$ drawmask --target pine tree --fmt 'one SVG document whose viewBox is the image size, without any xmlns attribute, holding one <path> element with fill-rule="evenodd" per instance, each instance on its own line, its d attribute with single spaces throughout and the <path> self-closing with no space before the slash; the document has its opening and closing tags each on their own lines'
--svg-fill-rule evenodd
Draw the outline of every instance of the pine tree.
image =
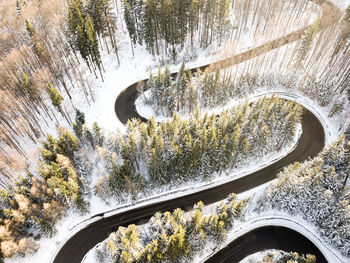
<svg viewBox="0 0 350 263">
<path fill-rule="evenodd" d="M 73 50 L 79 51 L 82 57 L 87 64 L 90 70 L 93 63 L 99 70 L 102 78 L 101 65 L 102 67 L 96 32 L 94 26 L 94 25 L 89 13 L 85 12 L 83 4 L 81 0 L 70 0 L 69 4 L 68 13 L 68 31 L 69 41 L 71 46 Z M 104 6 L 105 2 L 102 0 L 91 7 L 99 10 L 98 14 L 95 15 L 95 20 L 97 24 L 98 30 L 103 30 L 99 27 L 103 27 L 100 22 L 101 18 L 101 13 L 100 9 L 106 8 Z M 92 68 L 95 73 L 94 66 Z"/>
<path fill-rule="evenodd" d="M 49 83 L 48 85 L 49 87 L 48 89 L 49 95 L 53 105 L 59 109 L 61 111 L 62 111 L 61 107 L 61 103 L 64 99 L 63 98 L 57 89 L 52 86 L 53 85 Z"/>
<path fill-rule="evenodd" d="M 230 0 L 219 0 L 218 3 L 217 20 L 215 24 L 216 28 L 215 30 L 219 39 L 219 44 L 220 46 L 222 42 L 228 29 L 229 29 L 230 23 L 229 13 L 230 11 Z"/>
<path fill-rule="evenodd" d="M 26 19 L 25 18 L 26 28 L 31 38 L 36 34 L 36 30 L 35 29 L 29 21 L 30 20 Z"/>
<path fill-rule="evenodd" d="M 158 43 L 157 44 L 158 38 L 158 24 L 157 20 L 158 16 L 157 5 L 156 0 L 149 0 L 145 3 L 143 21 L 142 23 L 143 27 L 143 38 L 148 49 L 153 55 L 159 54 Z"/>
<path fill-rule="evenodd" d="M 171 86 L 171 76 L 167 63 L 165 66 L 165 70 L 163 80 L 163 86 L 166 88 Z"/>
<path fill-rule="evenodd" d="M 138 38 L 136 28 L 136 21 L 134 20 L 134 16 L 132 12 L 130 4 L 129 5 L 128 0 L 124 0 L 124 17 L 127 29 L 130 37 L 131 43 L 132 53 L 134 54 L 133 44 L 134 45 L 135 45 L 137 41 Z"/>
<path fill-rule="evenodd" d="M 93 124 L 93 133 L 95 140 L 97 144 L 97 145 L 102 146 L 103 146 L 104 142 L 104 137 L 102 131 L 101 133 L 101 128 L 98 126 L 96 122 L 94 123 Z"/>
<path fill-rule="evenodd" d="M 298 49 L 297 63 L 300 64 L 305 58 L 308 52 L 311 47 L 313 41 L 320 29 L 320 23 L 321 22 L 317 21 L 316 22 L 309 26 L 305 31 L 300 45 Z"/>
<path fill-rule="evenodd" d="M 171 0 L 161 0 L 159 4 L 160 5 L 159 10 L 159 15 L 160 33 L 160 37 L 165 40 L 165 54 L 167 54 L 168 48 L 168 44 L 173 42 L 172 41 L 172 37 L 173 33 L 172 30 L 173 16 L 172 18 L 174 8 L 173 1 Z"/>
<path fill-rule="evenodd" d="M 178 41 L 175 41 L 175 43 L 179 42 L 183 48 L 184 44 L 188 29 L 188 11 L 190 7 L 190 0 L 173 0 L 174 5 L 175 17 L 176 24 L 179 29 L 179 37 Z"/>
<path fill-rule="evenodd" d="M 71 160 L 74 154 L 76 150 L 77 151 L 79 147 L 79 144 L 77 139 L 69 130 L 62 128 L 61 127 L 58 131 L 59 133 L 57 143 L 57 147 L 56 149 L 57 153 L 63 154 L 71 158 Z"/>
<path fill-rule="evenodd" d="M 99 69 L 102 80 L 103 80 L 101 69 L 102 64 L 101 59 L 100 53 L 95 30 L 91 18 L 89 14 L 87 14 L 86 18 L 86 22 L 85 26 L 87 35 L 88 41 L 89 53 L 93 62 L 98 68 Z"/>
</svg>

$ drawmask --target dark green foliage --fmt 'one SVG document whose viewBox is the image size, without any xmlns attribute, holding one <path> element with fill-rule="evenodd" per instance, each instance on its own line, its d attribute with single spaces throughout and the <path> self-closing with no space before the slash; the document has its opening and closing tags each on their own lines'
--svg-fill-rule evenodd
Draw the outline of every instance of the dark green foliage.
<svg viewBox="0 0 350 263">
<path fill-rule="evenodd" d="M 36 34 L 35 28 L 32 26 L 28 19 L 25 19 L 26 27 L 27 30 L 31 38 Z"/>
<path fill-rule="evenodd" d="M 92 60 L 97 66 L 99 69 L 101 66 L 101 59 L 98 45 L 96 32 L 95 31 L 94 25 L 89 14 L 87 14 L 86 19 L 85 26 L 87 37 L 87 41 L 88 51 L 92 59 Z"/>
<path fill-rule="evenodd" d="M 83 127 L 85 123 L 85 114 L 79 110 L 77 109 L 74 111 L 76 112 L 75 119 L 75 123 L 73 123 L 73 128 L 76 135 L 82 142 L 83 138 Z"/>
<path fill-rule="evenodd" d="M 103 34 L 106 29 L 106 20 L 105 22 L 106 17 L 105 16 L 108 11 L 109 13 L 109 0 L 92 0 L 88 2 L 87 7 L 87 11 L 92 20 L 95 29 L 97 34 Z"/>
<path fill-rule="evenodd" d="M 130 38 L 131 38 L 133 43 L 136 44 L 137 38 L 138 40 L 137 35 L 136 25 L 133 21 L 136 19 L 135 16 L 134 10 L 129 3 L 130 2 L 132 3 L 136 1 L 130 1 L 124 0 L 124 17 L 127 29 L 129 33 Z"/>
<path fill-rule="evenodd" d="M 74 153 L 78 148 L 78 141 L 76 137 L 74 137 L 72 133 L 66 129 L 62 128 L 59 129 L 59 134 L 58 139 L 56 142 L 56 149 L 57 153 L 63 154 L 69 157 L 73 157 Z"/>
<path fill-rule="evenodd" d="M 80 125 L 81 125 L 85 124 L 85 114 L 78 109 L 75 110 L 76 112 L 75 122 Z"/>
<path fill-rule="evenodd" d="M 55 192 L 57 198 L 62 204 L 71 206 L 74 205 L 81 211 L 85 211 L 86 207 L 86 204 L 83 198 L 82 182 L 76 173 L 75 168 L 75 159 L 76 161 L 75 155 L 79 148 L 79 144 L 77 138 L 72 135 L 73 134 L 66 129 L 60 128 L 58 130 L 58 138 L 56 141 L 51 135 L 47 135 L 46 141 L 42 141 L 42 145 L 39 149 L 41 153 L 41 157 L 42 161 L 39 161 L 39 171 L 41 176 Z"/>
<path fill-rule="evenodd" d="M 104 137 L 102 131 L 101 133 L 101 128 L 98 126 L 96 122 L 94 123 L 93 124 L 93 132 L 94 140 L 97 144 L 98 145 L 102 146 L 104 142 Z"/>
<path fill-rule="evenodd" d="M 55 88 L 50 84 L 48 84 L 49 86 L 48 92 L 53 105 L 58 108 L 60 109 L 61 105 L 61 103 L 64 99 L 63 98 L 57 89 Z"/>
<path fill-rule="evenodd" d="M 106 194 L 114 193 L 115 198 L 123 198 L 123 190 L 133 188 L 140 196 L 143 188 L 149 192 L 149 189 L 182 184 L 191 180 L 209 180 L 216 174 L 227 173 L 243 164 L 247 159 L 262 156 L 267 152 L 277 150 L 286 143 L 291 141 L 294 135 L 297 123 L 301 120 L 302 109 L 297 104 L 274 97 L 261 99 L 250 105 L 247 101 L 245 104 L 231 110 L 222 112 L 219 116 L 206 114 L 203 118 L 198 110 L 187 120 L 181 120 L 174 113 L 173 120 L 157 124 L 152 117 L 147 124 L 136 121 L 128 122 L 126 136 L 120 136 L 117 143 L 120 147 L 111 151 L 100 149 L 106 171 L 107 179 L 105 184 L 109 189 Z"/>
<path fill-rule="evenodd" d="M 82 57 L 86 62 L 89 67 L 92 63 L 100 69 L 101 65 L 101 60 L 99 51 L 99 47 L 97 39 L 96 31 L 92 20 L 89 13 L 85 9 L 81 0 L 69 0 L 68 23 L 68 32 L 67 32 L 70 44 L 73 49 L 79 51 Z M 101 11 L 98 14 L 94 15 L 94 20 L 98 29 L 100 31 L 102 26 L 98 15 L 101 15 Z"/>
<path fill-rule="evenodd" d="M 207 0 L 202 1 L 192 0 L 162 0 L 158 1 L 154 0 L 143 1 L 139 0 L 124 0 L 124 16 L 129 34 L 134 44 L 139 43 L 145 43 L 149 51 L 158 56 L 161 52 L 159 45 L 163 39 L 166 42 L 165 53 L 169 52 L 168 45 L 170 45 L 174 60 L 176 56 L 176 45 L 181 44 L 181 48 L 183 48 L 187 37 L 190 32 L 192 46 L 194 35 L 196 32 L 201 38 L 200 42 L 202 47 L 206 47 L 212 43 L 213 39 L 219 38 L 218 42 L 220 45 L 230 27 L 229 14 L 230 0 L 222 0 L 215 1 Z"/>
</svg>

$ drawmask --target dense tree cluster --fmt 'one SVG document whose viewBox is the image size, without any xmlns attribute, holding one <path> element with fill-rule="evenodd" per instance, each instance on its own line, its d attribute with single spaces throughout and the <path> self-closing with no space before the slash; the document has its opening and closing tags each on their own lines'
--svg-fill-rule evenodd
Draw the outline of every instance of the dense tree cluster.
<svg viewBox="0 0 350 263">
<path fill-rule="evenodd" d="M 171 74 L 166 64 L 164 71 L 159 67 L 157 75 L 154 76 L 151 71 L 150 77 L 145 85 L 146 92 L 140 98 L 144 104 L 151 106 L 157 115 L 172 116 L 175 112 L 180 113 L 192 113 L 197 105 L 201 108 L 212 108 L 225 105 L 231 98 L 245 98 L 260 89 L 264 89 L 274 87 L 283 88 L 289 90 L 300 90 L 303 94 L 316 101 L 322 106 L 333 105 L 329 115 L 332 116 L 341 112 L 345 105 L 344 96 L 339 96 L 335 97 L 334 89 L 335 83 L 331 82 L 326 83 L 318 81 L 311 77 L 305 78 L 301 82 L 294 75 L 269 75 L 261 76 L 248 74 L 242 77 L 239 81 L 235 81 L 235 77 L 228 71 L 224 70 L 207 68 L 204 72 L 198 70 L 194 73 L 186 69 L 183 62 L 177 75 Z"/>
<path fill-rule="evenodd" d="M 348 136 L 344 136 L 329 147 L 325 149 L 314 159 L 301 164 L 296 163 L 287 167 L 279 174 L 277 182 L 267 189 L 264 195 L 261 199 L 261 209 L 280 209 L 294 215 L 301 215 L 309 222 L 313 224 L 318 228 L 319 232 L 327 242 L 338 248 L 344 255 L 349 256 L 350 254 L 350 193 L 348 185 L 348 179 L 350 171 L 350 142 Z"/>
<path fill-rule="evenodd" d="M 28 252 L 30 247 L 35 247 L 32 242 L 43 234 L 51 234 L 55 232 L 54 224 L 69 207 L 84 213 L 89 207 L 85 197 L 90 193 L 88 173 L 96 173 L 103 174 L 95 189 L 98 195 L 105 197 L 123 198 L 127 196 L 138 197 L 156 186 L 171 187 L 190 180 L 208 180 L 216 173 L 226 173 L 242 164 L 250 158 L 262 156 L 268 152 L 277 150 L 294 136 L 296 124 L 300 121 L 302 110 L 297 104 L 274 97 L 264 98 L 250 104 L 248 102 L 229 111 L 225 111 L 218 116 L 201 115 L 198 109 L 188 120 L 181 120 L 175 114 L 172 120 L 158 124 L 153 117 L 147 124 L 137 121 L 129 122 L 126 134 L 117 133 L 106 138 L 100 128 L 94 123 L 92 131 L 85 127 L 85 116 L 78 109 L 73 127 L 76 137 L 67 130 L 59 127 L 57 139 L 50 135 L 46 135 L 39 148 L 41 154 L 37 175 L 30 174 L 14 184 L 7 184 L 1 195 L 2 209 L 0 214 L 4 235 L 0 237 L 2 255 L 7 257 Z M 59 107 L 60 96 L 51 95 Z M 18 204 L 23 199 L 28 207 Z M 22 244 L 28 244 L 27 248 Z"/>
<path fill-rule="evenodd" d="M 127 227 L 119 227 L 118 231 L 112 233 L 106 241 L 100 246 L 96 252 L 96 257 L 99 262 L 141 263 L 152 262 L 181 262 L 188 261 L 210 241 L 214 243 L 219 244 L 225 240 L 228 231 L 233 228 L 235 219 L 244 218 L 244 210 L 247 200 L 237 200 L 235 194 L 231 194 L 226 200 L 221 202 L 216 208 L 215 212 L 205 216 L 204 208 L 204 204 L 200 202 L 194 206 L 194 210 L 187 216 L 182 209 L 177 209 L 172 212 L 156 213 L 146 225 L 140 226 L 130 225 Z"/>
<path fill-rule="evenodd" d="M 29 159 L 30 152 L 22 145 L 30 141 L 37 143 L 39 138 L 43 137 L 48 125 L 59 124 L 57 116 L 60 112 L 69 124 L 71 121 L 67 110 L 71 106 L 71 88 L 79 89 L 85 96 L 88 103 L 93 97 L 85 79 L 82 78 L 81 68 L 77 66 L 79 62 L 72 53 L 65 34 L 66 28 L 66 16 L 68 11 L 66 1 L 58 0 L 46 0 L 44 1 L 16 1 L 9 1 L 3 2 L 0 8 L 0 101 L 0 144 L 2 149 L 0 153 L 0 184 L 5 185 L 8 180 L 16 179 L 18 172 L 18 164 L 20 159 Z"/>
<path fill-rule="evenodd" d="M 182 48 L 189 37 L 192 45 L 197 40 L 203 48 L 215 41 L 221 43 L 224 39 L 227 32 L 230 27 L 229 13 L 231 0 L 160 0 L 162 1 L 150 0 L 145 1 L 139 0 L 124 0 L 124 17 L 128 31 L 133 43 L 145 43 L 149 51 L 158 55 L 164 50 L 165 54 L 169 51 L 168 46 L 171 46 L 171 51 L 174 56 L 176 55 L 176 45 L 181 44 Z"/>
<path fill-rule="evenodd" d="M 94 171 L 103 175 L 94 190 L 102 197 L 119 197 L 143 195 L 156 187 L 174 186 L 192 180 L 211 180 L 215 174 L 228 173 L 251 159 L 279 149 L 292 139 L 302 114 L 301 108 L 295 104 L 273 97 L 242 105 L 217 116 L 201 115 L 197 107 L 211 107 L 223 105 L 233 96 L 244 97 L 257 87 L 274 83 L 275 78 L 247 76 L 237 81 L 236 75 L 224 74 L 219 70 L 193 73 L 186 70 L 184 64 L 175 78 L 171 76 L 167 67 L 164 73 L 159 69 L 157 77 L 152 75 L 147 83 L 152 96 L 148 103 L 156 106 L 158 113 L 173 116 L 173 120 L 157 124 L 153 118 L 146 124 L 135 121 L 129 123 L 125 135 L 117 133 L 106 138 L 96 123 L 90 131 L 85 125 L 84 115 L 79 110 L 74 124 L 67 108 L 74 108 L 70 89 L 78 87 L 88 103 L 93 95 L 80 66 L 80 55 L 97 77 L 96 71 L 103 72 L 100 48 L 113 49 L 119 61 L 115 18 L 112 13 L 110 0 L 61 0 L 27 1 L 3 1 L 0 8 L 0 175 L 0 185 L 0 258 L 26 253 L 36 249 L 34 241 L 42 235 L 51 235 L 55 230 L 54 225 L 69 206 L 83 213 L 87 208 L 86 196 L 89 192 L 87 175 Z M 275 22 L 271 19 L 276 10 L 286 7 L 273 0 L 260 5 L 258 1 L 198 0 L 123 0 L 125 23 L 132 42 L 145 45 L 152 54 L 171 53 L 175 58 L 177 50 L 190 42 L 192 47 L 197 43 L 204 48 L 213 43 L 221 44 L 229 34 L 238 36 L 245 31 L 251 20 L 260 25 L 253 30 L 265 33 L 268 24 L 281 22 L 281 15 Z M 264 208 L 278 207 L 293 214 L 300 213 L 320 228 L 322 235 L 346 255 L 350 255 L 349 234 L 349 191 L 345 186 L 349 173 L 349 129 L 347 136 L 315 159 L 305 164 L 296 164 L 286 169 L 276 185 L 266 192 Z M 145 235 L 136 227 L 122 228 L 112 235 L 101 256 L 116 260 L 143 262 L 147 261 L 178 260 L 192 256 L 209 238 L 221 241 L 244 205 L 231 196 L 212 216 L 202 216 L 202 205 L 198 204 L 190 219 L 184 217 L 181 210 L 156 215 L 151 221 L 152 235 Z M 27 169 L 19 157 L 31 158 L 22 146 L 29 138 L 33 143 L 43 136 L 49 120 L 58 124 L 57 113 L 61 114 L 74 127 L 75 137 L 67 129 L 59 128 L 57 139 L 48 134 L 41 144 L 38 174 L 28 173 L 26 177 L 15 179 L 17 169 Z M 298 88 L 324 106 L 334 102 L 328 117 L 341 112 L 344 107 L 343 97 L 334 97 L 335 85 L 310 78 L 302 81 Z M 348 63 L 350 7 L 346 12 L 339 46 L 333 54 L 346 54 L 333 59 L 340 70 L 333 70 L 341 78 L 341 92 L 348 86 L 349 72 L 341 73 Z M 306 59 L 321 25 L 317 22 L 307 28 L 296 51 L 298 63 L 310 64 Z M 242 18 L 233 28 L 230 24 L 231 3 L 239 9 L 237 17 Z M 179 120 L 175 112 L 194 112 L 188 120 Z M 294 254 L 285 260 L 312 262 L 312 258 L 305 258 Z M 288 79 L 278 83 L 295 88 L 297 80 Z M 294 9 L 303 10 L 306 1 L 295 1 Z M 294 14 L 288 18 L 288 25 L 298 16 Z"/>
<path fill-rule="evenodd" d="M 39 172 L 41 177 L 46 180 L 48 184 L 52 187 L 60 201 L 62 203 L 69 206 L 76 205 L 79 209 L 84 210 L 85 208 L 85 204 L 82 195 L 82 183 L 80 178 L 75 171 L 74 162 L 75 164 L 75 152 L 79 149 L 79 144 L 77 138 L 67 130 L 59 127 L 59 133 L 57 141 L 51 135 L 47 135 L 46 141 L 42 141 L 42 145 L 39 149 L 41 153 L 41 160 L 39 162 Z"/>
<path fill-rule="evenodd" d="M 147 124 L 136 121 L 128 123 L 126 134 L 116 136 L 107 140 L 105 146 L 98 148 L 104 163 L 104 176 L 97 187 L 97 191 L 100 195 L 120 197 L 126 192 L 134 193 L 149 192 L 150 189 L 165 185 L 176 185 L 191 180 L 209 180 L 216 174 L 223 174 L 242 165 L 249 159 L 263 156 L 267 153 L 278 150 L 294 138 L 296 128 L 302 117 L 302 109 L 298 104 L 275 97 L 269 98 L 264 97 L 251 104 L 247 101 L 243 104 L 230 110 L 223 111 L 220 115 L 201 115 L 198 109 L 186 120 L 179 119 L 175 113 L 172 120 L 157 124 L 153 116 Z"/>
<path fill-rule="evenodd" d="M 102 78 L 102 64 L 98 40 L 101 42 L 101 36 L 109 36 L 110 42 L 117 55 L 119 61 L 117 45 L 115 38 L 116 25 L 115 20 L 116 19 L 111 11 L 111 4 L 110 0 L 92 0 L 87 2 L 85 7 L 82 0 L 69 0 L 68 15 L 67 21 L 68 25 L 68 40 L 74 51 L 79 51 L 82 57 L 87 64 L 90 70 L 92 69 L 96 76 L 95 69 L 96 67 L 99 71 Z M 107 51 L 108 49 L 108 44 L 106 43 Z"/>
<path fill-rule="evenodd" d="M 36 249 L 37 245 L 34 243 L 34 239 L 40 238 L 40 233 L 52 234 L 53 230 L 53 226 L 57 219 L 61 217 L 65 210 L 63 205 L 56 196 L 54 191 L 45 179 L 41 178 L 39 179 L 30 174 L 26 178 L 22 178 L 14 182 L 8 190 L 1 190 L 0 197 L 1 208 L 0 211 L 0 248 L 2 257 L 10 257 L 15 254 L 19 254 L 23 255 Z"/>
<path fill-rule="evenodd" d="M 269 77 L 261 78 L 247 75 L 236 84 L 231 75 L 224 72 L 218 67 L 214 72 L 208 67 L 204 73 L 198 69 L 195 73 L 186 69 L 183 62 L 176 76 L 171 75 L 167 65 L 165 67 L 164 73 L 159 66 L 158 73 L 155 77 L 151 71 L 150 76 L 144 88 L 147 90 L 142 98 L 144 103 L 153 107 L 157 115 L 172 116 L 175 112 L 186 113 L 192 113 L 197 105 L 201 108 L 212 108 L 218 106 L 224 106 L 231 98 L 235 97 L 244 98 L 260 86 L 268 85 L 272 84 Z"/>
<path fill-rule="evenodd" d="M 54 139 L 51 135 L 47 135 L 46 139 L 41 142 L 42 146 L 39 148 L 41 155 L 38 165 L 38 175 L 36 176 L 28 172 L 28 175 L 6 185 L 6 189 L 0 190 L 0 257 L 10 257 L 16 254 L 24 256 L 28 252 L 30 253 L 37 249 L 35 241 L 43 235 L 52 235 L 55 231 L 55 222 L 62 217 L 69 206 L 81 212 L 87 211 L 87 204 L 83 196 L 84 187 L 83 182 L 82 170 L 79 163 L 79 157 L 77 153 L 81 147 L 77 138 L 70 133 L 67 129 L 58 128 L 58 138 Z"/>
</svg>

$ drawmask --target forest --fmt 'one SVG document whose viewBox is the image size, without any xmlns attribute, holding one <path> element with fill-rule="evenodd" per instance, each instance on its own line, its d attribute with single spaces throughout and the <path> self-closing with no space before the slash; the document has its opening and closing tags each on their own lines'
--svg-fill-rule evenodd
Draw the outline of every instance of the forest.
<svg viewBox="0 0 350 263">
<path fill-rule="evenodd" d="M 282 100 L 277 97 L 259 99 L 251 104 L 247 101 L 243 104 L 230 110 L 224 111 L 218 116 L 205 114 L 203 117 L 198 109 L 186 120 L 181 119 L 175 114 L 170 121 L 156 123 L 154 117 L 146 124 L 135 121 L 128 124 L 126 133 L 118 140 L 110 141 L 105 144 L 105 148 L 98 148 L 103 160 L 105 175 L 99 182 L 96 189 L 97 193 L 103 198 L 112 195 L 118 198 L 123 197 L 125 191 L 132 195 L 136 194 L 147 195 L 150 189 L 162 186 L 174 186 L 192 181 L 212 181 L 217 174 L 229 174 L 231 170 L 239 167 L 251 160 L 279 150 L 293 140 L 297 129 L 302 117 L 302 108 L 294 102 Z"/>
<path fill-rule="evenodd" d="M 107 240 L 99 246 L 97 253 L 98 262 L 106 262 L 110 261 L 127 262 L 182 262 L 189 260 L 209 242 L 215 242 L 219 243 L 225 240 L 227 231 L 234 227 L 235 220 L 240 219 L 244 217 L 244 210 L 247 200 L 237 200 L 235 194 L 231 194 L 226 200 L 217 205 L 215 212 L 205 215 L 204 209 L 204 205 L 201 201 L 195 205 L 190 215 L 186 216 L 183 210 L 177 209 L 172 212 L 157 213 L 148 221 L 149 226 L 140 226 L 130 225 L 126 228 L 120 226 L 117 231 L 111 234 Z"/>
<path fill-rule="evenodd" d="M 283 210 L 292 215 L 300 215 L 317 228 L 320 234 L 326 241 L 339 249 L 346 256 L 350 256 L 350 234 L 349 230 L 350 224 L 349 202 L 350 194 L 347 182 L 349 178 L 350 160 L 350 129 L 348 129 L 345 135 L 328 147 L 323 150 L 318 156 L 311 160 L 304 163 L 295 163 L 285 168 L 278 176 L 278 180 L 265 190 L 264 194 L 260 200 L 260 210 L 277 209 Z"/>
<path fill-rule="evenodd" d="M 262 214 L 275 211 L 301 217 L 317 231 L 324 242 L 348 258 L 350 254 L 349 181 L 350 165 L 350 85 L 350 7 L 339 8 L 331 1 L 295 0 L 234 0 L 11 0 L 0 3 L 0 261 L 22 259 L 39 251 L 42 238 L 53 238 L 61 231 L 57 224 L 68 215 L 91 216 L 92 203 L 97 199 L 107 207 L 134 203 L 139 200 L 190 185 L 209 184 L 243 170 L 268 156 L 275 156 L 298 143 L 304 107 L 294 101 L 280 98 L 273 91 L 283 91 L 312 105 L 329 128 L 326 143 L 330 145 L 314 158 L 305 162 L 291 164 L 280 172 L 277 180 L 268 185 L 258 198 L 255 214 Z M 156 214 L 146 224 L 121 227 L 95 250 L 97 262 L 189 262 L 206 246 L 223 244 L 238 221 L 244 221 L 248 199 L 240 199 L 233 194 L 214 208 L 205 207 L 201 201 L 188 213 L 180 209 Z M 136 74 L 140 78 L 149 71 L 149 76 L 137 95 L 142 104 L 149 106 L 155 115 L 146 122 L 132 118 L 121 130 L 109 130 L 96 113 L 115 106 L 102 101 L 106 96 L 117 97 Z M 267 255 L 260 262 L 317 262 L 314 256 L 286 252 L 276 257 Z M 204 70 L 193 69 L 202 62 L 212 64 Z M 271 92 L 271 96 L 250 97 L 265 92 Z M 147 61 L 138 68 L 139 56 Z M 219 113 L 207 113 L 214 108 L 221 109 Z M 158 116 L 169 118 L 157 123 Z"/>
<path fill-rule="evenodd" d="M 149 78 L 142 88 L 142 94 L 139 98 L 139 103 L 146 105 L 151 107 L 156 115 L 166 116 L 170 117 L 175 113 L 188 114 L 194 111 L 197 106 L 201 109 L 212 109 L 216 107 L 222 107 L 234 99 L 243 99 L 253 94 L 270 86 L 278 86 L 286 90 L 298 90 L 305 96 L 310 98 L 322 106 L 332 105 L 329 112 L 329 116 L 337 115 L 343 111 L 347 102 L 350 102 L 350 92 L 344 96 L 337 96 L 333 91 L 335 83 L 321 83 L 311 78 L 305 78 L 304 82 L 298 83 L 297 79 L 293 76 L 272 74 L 263 76 L 253 75 L 248 74 L 236 81 L 234 79 L 232 72 L 218 67 L 216 69 L 208 68 L 203 72 L 199 69 L 194 73 L 186 68 L 183 61 L 176 76 L 170 73 L 168 66 L 166 65 L 163 73 L 158 66 L 158 73 L 154 77 L 151 70 Z"/>
<path fill-rule="evenodd" d="M 218 116 L 206 114 L 202 116 L 198 109 L 188 120 L 179 119 L 175 114 L 171 121 L 156 123 L 153 117 L 147 124 L 137 121 L 129 122 L 127 131 L 124 135 L 119 133 L 106 137 L 96 124 L 91 131 L 85 125 L 84 114 L 78 111 L 73 125 L 75 136 L 65 128 L 59 127 L 57 139 L 48 134 L 39 147 L 41 157 L 38 163 L 39 178 L 29 174 L 13 184 L 9 184 L 1 193 L 1 217 L 3 233 L 0 237 L 2 253 L 6 258 L 18 253 L 25 254 L 26 249 L 33 247 L 31 241 L 43 235 L 52 235 L 57 230 L 54 224 L 65 212 L 70 207 L 82 213 L 88 211 L 88 196 L 95 193 L 103 199 L 113 198 L 118 199 L 131 198 L 139 198 L 148 194 L 152 188 L 161 186 L 174 187 L 178 184 L 195 180 L 200 181 L 209 181 L 215 179 L 214 174 L 229 173 L 230 169 L 236 168 L 250 159 L 258 157 L 272 151 L 277 151 L 293 139 L 302 115 L 302 109 L 295 103 L 274 97 L 263 98 L 251 104 L 247 102 L 229 111 L 224 111 Z M 100 179 L 95 187 L 89 186 L 89 173 L 93 172 L 94 166 L 99 167 Z M 97 153 L 91 157 L 90 151 Z M 264 127 L 260 131 L 257 127 Z M 33 231 L 37 233 L 34 237 Z"/>
<path fill-rule="evenodd" d="M 130 0 L 125 0 L 124 7 L 125 22 L 128 30 L 129 35 L 135 45 L 137 43 L 144 43 L 152 54 L 171 53 L 173 57 L 176 56 L 176 45 L 180 44 L 183 48 L 188 37 L 192 47 L 195 41 L 199 43 L 201 47 L 206 47 L 215 40 L 222 43 L 230 28 L 230 4 L 233 2 L 229 0 L 217 0 L 213 1 L 207 0 L 198 1 L 192 0 L 163 0 L 159 1 L 153 0 L 148 1 Z M 161 51 L 160 44 L 161 42 L 164 48 Z"/>
</svg>

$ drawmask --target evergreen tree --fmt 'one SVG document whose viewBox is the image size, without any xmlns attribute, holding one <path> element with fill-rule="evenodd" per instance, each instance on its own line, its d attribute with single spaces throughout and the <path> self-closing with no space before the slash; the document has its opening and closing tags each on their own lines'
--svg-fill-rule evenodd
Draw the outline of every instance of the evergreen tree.
<svg viewBox="0 0 350 263">
<path fill-rule="evenodd" d="M 86 20 L 86 24 L 85 26 L 88 39 L 88 41 L 89 53 L 93 62 L 98 68 L 101 74 L 101 78 L 102 77 L 101 66 L 101 59 L 95 30 L 91 18 L 89 14 L 87 14 Z"/>
<path fill-rule="evenodd" d="M 216 27 L 215 31 L 217 32 L 217 35 L 219 39 L 219 44 L 221 44 L 229 28 L 230 24 L 229 11 L 230 13 L 230 0 L 219 0 L 218 3 L 217 17 L 215 25 Z"/>
<path fill-rule="evenodd" d="M 35 29 L 29 21 L 30 20 L 26 19 L 25 18 L 26 28 L 31 38 L 36 34 L 36 30 Z"/>
<path fill-rule="evenodd" d="M 156 0 L 149 0 L 145 2 L 143 21 L 142 20 L 143 27 L 143 38 L 148 49 L 153 55 L 157 54 L 158 55 L 159 54 L 158 43 L 157 44 L 158 38 L 158 24 L 157 20 L 158 16 L 157 4 Z"/>
<path fill-rule="evenodd" d="M 59 109 L 61 111 L 62 111 L 61 107 L 61 103 L 64 99 L 63 98 L 57 89 L 52 86 L 53 85 L 49 83 L 48 85 L 49 87 L 48 89 L 49 95 L 53 105 Z"/>
<path fill-rule="evenodd" d="M 127 29 L 129 33 L 130 39 L 132 40 L 132 44 L 130 45 L 136 44 L 138 38 L 137 33 L 136 26 L 136 22 L 134 18 L 133 12 L 131 9 L 131 7 L 128 0 L 124 0 L 124 17 Z"/>
<path fill-rule="evenodd" d="M 305 58 L 308 52 L 311 47 L 313 41 L 315 37 L 319 31 L 320 30 L 319 21 L 316 21 L 316 22 L 309 26 L 304 33 L 302 41 L 298 49 L 297 63 L 300 64 Z"/>
</svg>

